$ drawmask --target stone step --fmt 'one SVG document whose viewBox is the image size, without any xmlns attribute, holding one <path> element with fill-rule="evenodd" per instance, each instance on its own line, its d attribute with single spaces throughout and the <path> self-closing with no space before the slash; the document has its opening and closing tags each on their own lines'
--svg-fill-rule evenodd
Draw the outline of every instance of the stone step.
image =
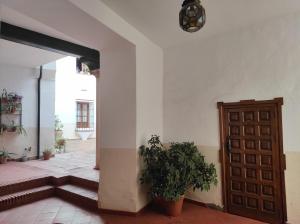
<svg viewBox="0 0 300 224">
<path fill-rule="evenodd" d="M 48 185 L 40 187 L 37 187 L 30 189 L 17 192 L 10 194 L 5 195 L 0 197 L 0 211 L 1 211 L 12 208 L 22 205 L 30 203 L 43 199 L 54 196 L 55 190 L 56 189 L 52 186 Z"/>
<path fill-rule="evenodd" d="M 85 188 L 86 188 L 93 191 L 98 192 L 99 183 L 96 181 L 82 178 L 75 176 L 70 176 L 69 184 L 70 182 L 70 184 Z"/>
<path fill-rule="evenodd" d="M 97 191 L 93 190 L 83 187 L 71 184 L 70 184 L 65 185 L 56 187 L 56 195 L 66 200 L 76 204 L 80 206 L 94 210 L 98 210 L 98 195 Z"/>
<path fill-rule="evenodd" d="M 51 178 L 48 176 L 44 176 L 42 177 L 31 179 L 21 180 L 17 182 L 13 182 L 0 185 L 0 197 L 6 195 L 12 194 L 18 192 L 27 190 L 40 187 L 51 184 Z"/>
</svg>

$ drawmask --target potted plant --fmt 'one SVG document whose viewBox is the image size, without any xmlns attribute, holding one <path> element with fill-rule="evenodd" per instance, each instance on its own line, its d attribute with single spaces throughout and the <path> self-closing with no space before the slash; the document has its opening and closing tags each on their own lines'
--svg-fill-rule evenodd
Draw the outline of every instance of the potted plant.
<svg viewBox="0 0 300 224">
<path fill-rule="evenodd" d="M 22 134 L 26 136 L 27 134 L 26 130 L 25 129 L 22 125 L 15 125 L 15 122 L 12 120 L 10 125 L 6 126 L 6 129 L 4 129 L 8 132 L 12 132 L 16 133 L 20 135 Z"/>
<path fill-rule="evenodd" d="M 46 148 L 43 152 L 43 156 L 44 160 L 49 160 L 51 158 L 53 150 L 50 148 Z"/>
<path fill-rule="evenodd" d="M 61 139 L 63 136 L 63 127 L 64 127 L 61 121 L 58 116 L 59 115 L 55 115 L 55 139 Z"/>
<path fill-rule="evenodd" d="M 66 140 L 62 138 L 61 139 L 57 139 L 56 142 L 56 146 L 55 147 L 57 150 L 57 152 L 61 153 L 66 150 L 64 150 L 65 148 Z"/>
<path fill-rule="evenodd" d="M 8 94 L 6 90 L 7 89 L 4 89 L 1 97 L 2 109 L 3 112 L 6 113 L 10 114 L 14 113 L 19 109 L 22 97 L 13 92 Z"/>
<path fill-rule="evenodd" d="M 1 101 L 2 103 L 6 103 L 8 101 L 8 97 L 7 90 L 5 89 L 3 89 L 1 97 Z"/>
<path fill-rule="evenodd" d="M 9 101 L 10 102 L 5 103 L 7 104 L 2 105 L 2 109 L 3 113 L 7 113 L 10 114 L 15 113 L 16 109 L 17 109 L 15 104 Z"/>
<path fill-rule="evenodd" d="M 16 132 L 17 128 L 14 121 L 12 120 L 10 125 L 8 125 L 6 131 L 9 132 Z"/>
<path fill-rule="evenodd" d="M 24 136 L 28 136 L 27 135 L 26 129 L 22 126 L 24 125 L 19 125 L 21 126 L 16 126 L 16 130 L 17 134 L 21 135 L 22 133 Z"/>
<path fill-rule="evenodd" d="M 32 147 L 31 146 L 29 147 L 24 149 L 22 157 L 21 156 L 21 161 L 24 162 L 28 160 L 28 153 L 31 152 Z"/>
<path fill-rule="evenodd" d="M 0 127 L 0 135 L 1 135 L 7 130 L 7 126 L 3 124 L 1 124 Z"/>
<path fill-rule="evenodd" d="M 190 189 L 196 190 L 197 189 L 209 191 L 211 184 L 217 184 L 217 179 L 216 170 L 214 164 L 209 164 L 205 162 L 204 157 L 198 150 L 196 146 L 192 142 L 176 143 L 171 143 L 169 148 L 164 147 L 160 141 L 159 136 L 153 135 L 148 142 L 148 146 L 140 146 L 140 155 L 142 156 L 145 166 L 141 174 L 140 183 L 149 185 L 149 193 L 154 202 L 164 210 L 169 216 L 177 216 L 181 214 L 182 206 L 185 193 Z"/>
<path fill-rule="evenodd" d="M 8 152 L 4 149 L 0 151 L 0 164 L 4 164 L 7 163 L 7 159 L 11 158 L 11 155 L 15 155 L 15 153 L 10 153 Z"/>
</svg>

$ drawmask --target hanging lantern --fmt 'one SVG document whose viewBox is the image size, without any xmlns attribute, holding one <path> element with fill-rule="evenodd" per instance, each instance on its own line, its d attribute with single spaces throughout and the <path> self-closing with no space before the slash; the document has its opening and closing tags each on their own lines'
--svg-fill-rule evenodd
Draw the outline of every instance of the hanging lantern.
<svg viewBox="0 0 300 224">
<path fill-rule="evenodd" d="M 204 25 L 206 21 L 206 17 L 205 10 L 201 4 L 200 0 L 184 0 L 181 11 L 180 10 L 179 19 L 180 25 L 183 30 L 191 33 L 200 30 Z"/>
</svg>

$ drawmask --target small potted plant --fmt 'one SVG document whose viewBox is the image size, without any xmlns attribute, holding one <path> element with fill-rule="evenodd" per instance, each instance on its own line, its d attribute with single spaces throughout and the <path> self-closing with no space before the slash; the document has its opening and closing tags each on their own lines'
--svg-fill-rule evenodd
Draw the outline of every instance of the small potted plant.
<svg viewBox="0 0 300 224">
<path fill-rule="evenodd" d="M 66 140 L 62 138 L 61 139 L 57 139 L 56 142 L 56 146 L 55 147 L 57 150 L 57 152 L 61 153 L 65 151 L 64 149 L 65 149 Z"/>
<path fill-rule="evenodd" d="M 24 125 L 19 125 L 21 126 L 16 126 L 16 132 L 17 134 L 27 136 L 27 134 L 26 129 L 22 126 Z"/>
<path fill-rule="evenodd" d="M 7 126 L 3 124 L 1 124 L 0 127 L 0 135 L 5 134 L 3 133 L 7 130 Z"/>
<path fill-rule="evenodd" d="M 55 115 L 55 139 L 62 139 L 63 135 L 63 129 L 64 125 L 63 125 L 61 120 L 59 119 L 58 115 Z"/>
<path fill-rule="evenodd" d="M 25 129 L 22 125 L 15 125 L 15 121 L 12 120 L 10 125 L 7 126 L 6 129 L 7 132 L 11 132 L 16 133 L 20 135 L 23 134 L 25 137 L 27 134 L 27 133 Z"/>
<path fill-rule="evenodd" d="M 8 97 L 7 90 L 5 89 L 3 89 L 1 97 L 1 103 L 5 103 L 8 102 Z"/>
<path fill-rule="evenodd" d="M 155 204 L 164 210 L 169 216 L 177 216 L 181 214 L 182 206 L 185 193 L 190 189 L 196 190 L 197 189 L 209 191 L 211 184 L 217 184 L 217 179 L 216 170 L 214 164 L 209 164 L 205 162 L 204 157 L 198 150 L 196 146 L 192 142 L 176 143 L 171 143 L 169 148 L 164 147 L 160 141 L 159 136 L 153 135 L 148 142 L 148 146 L 140 146 L 140 154 L 144 160 L 145 167 L 142 171 L 140 180 L 141 184 L 147 184 L 149 187 L 149 193 L 152 199 L 154 199 Z"/>
<path fill-rule="evenodd" d="M 2 112 L 10 114 L 14 113 L 19 109 L 21 102 L 22 96 L 20 96 L 13 92 L 8 94 L 5 88 L 2 93 L 1 100 L 2 108 Z"/>
<path fill-rule="evenodd" d="M 53 150 L 51 149 L 53 148 L 46 148 L 43 152 L 43 156 L 44 160 L 49 160 L 51 158 Z"/>
<path fill-rule="evenodd" d="M 22 163 L 23 162 L 28 161 L 28 153 L 30 153 L 32 148 L 31 146 L 29 147 L 24 149 L 23 154 L 21 158 Z"/>
<path fill-rule="evenodd" d="M 4 164 L 8 162 L 7 161 L 10 157 L 11 159 L 11 155 L 15 155 L 15 153 L 10 153 L 8 152 L 4 149 L 0 151 L 0 164 Z"/>
</svg>

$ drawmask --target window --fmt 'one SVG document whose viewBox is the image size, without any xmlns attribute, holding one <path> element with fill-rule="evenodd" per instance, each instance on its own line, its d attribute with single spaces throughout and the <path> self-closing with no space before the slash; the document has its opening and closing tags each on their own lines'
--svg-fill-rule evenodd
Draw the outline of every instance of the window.
<svg viewBox="0 0 300 224">
<path fill-rule="evenodd" d="M 79 130 L 87 130 L 94 129 L 93 124 L 94 120 L 93 115 L 94 110 L 93 106 L 93 102 L 82 102 L 78 101 L 77 104 L 77 120 L 76 129 Z"/>
</svg>

